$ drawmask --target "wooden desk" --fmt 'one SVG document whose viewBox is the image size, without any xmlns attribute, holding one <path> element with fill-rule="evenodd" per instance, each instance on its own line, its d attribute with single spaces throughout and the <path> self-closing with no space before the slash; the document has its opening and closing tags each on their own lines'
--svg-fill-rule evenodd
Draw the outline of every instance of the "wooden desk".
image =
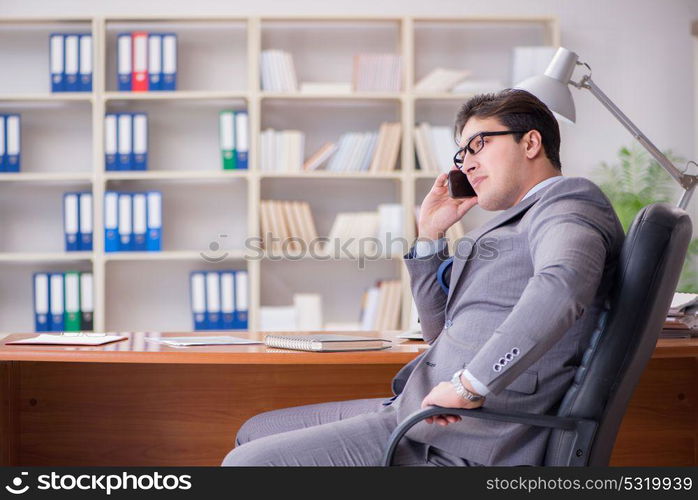
<svg viewBox="0 0 698 500">
<path fill-rule="evenodd" d="M 247 418 L 264 411 L 303 404 L 357 398 L 390 396 L 389 382 L 398 369 L 426 348 L 422 343 L 400 341 L 389 332 L 382 335 L 395 340 L 393 349 L 382 351 L 337 353 L 309 353 L 269 349 L 260 345 L 174 348 L 146 341 L 143 333 L 130 334 L 126 341 L 99 347 L 43 346 L 0 346 L 0 459 L 3 465 L 96 465 L 141 466 L 217 465 L 233 446 L 237 429 Z M 621 428 L 612 459 L 612 465 L 696 465 L 698 436 L 698 339 L 661 340 L 635 394 Z M 262 335 L 235 334 L 261 340 Z M 12 335 L 4 341 L 32 335 Z"/>
</svg>

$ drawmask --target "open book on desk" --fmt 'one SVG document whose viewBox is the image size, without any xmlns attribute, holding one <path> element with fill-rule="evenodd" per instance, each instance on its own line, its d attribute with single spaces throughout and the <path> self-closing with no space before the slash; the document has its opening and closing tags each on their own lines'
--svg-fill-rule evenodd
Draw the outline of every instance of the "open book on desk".
<svg viewBox="0 0 698 500">
<path fill-rule="evenodd" d="M 122 335 L 102 333 L 65 332 L 57 334 L 43 334 L 33 337 L 5 342 L 6 345 L 73 345 L 96 346 L 127 339 L 128 337 Z"/>
</svg>

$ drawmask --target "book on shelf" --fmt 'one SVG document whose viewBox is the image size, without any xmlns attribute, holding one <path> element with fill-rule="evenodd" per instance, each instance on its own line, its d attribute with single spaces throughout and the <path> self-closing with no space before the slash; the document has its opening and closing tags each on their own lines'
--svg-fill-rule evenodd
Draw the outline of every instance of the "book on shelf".
<svg viewBox="0 0 698 500">
<path fill-rule="evenodd" d="M 433 126 L 425 122 L 418 124 L 414 131 L 415 148 L 419 169 L 425 172 L 431 172 L 436 173 L 447 172 L 451 169 L 453 161 L 453 156 L 457 149 L 457 145 L 453 136 L 453 131 L 451 127 L 443 126 Z"/>
<path fill-rule="evenodd" d="M 18 114 L 0 114 L 0 173 L 5 172 L 19 172 L 21 168 L 21 116 Z"/>
<path fill-rule="evenodd" d="M 350 335 L 330 334 L 286 335 L 275 334 L 265 336 L 265 344 L 269 347 L 294 350 L 321 352 L 331 352 L 354 351 L 377 350 L 387 349 L 391 347 L 391 341 L 389 340 L 371 337 L 363 337 Z"/>
<path fill-rule="evenodd" d="M 173 33 L 152 33 L 141 31 L 118 33 L 116 47 L 117 53 L 117 90 L 127 92 L 134 91 L 138 92 L 149 91 L 176 91 L 177 75 L 177 35 Z"/>
<path fill-rule="evenodd" d="M 307 202 L 293 201 L 262 200 L 260 207 L 260 217 L 262 238 L 265 249 L 275 251 L 283 248 L 288 251 L 295 251 L 300 250 L 299 243 L 306 247 L 317 238 L 317 233 L 309 204 Z M 290 238 L 295 241 L 283 243 Z"/>
<path fill-rule="evenodd" d="M 38 272 L 33 274 L 33 303 L 35 332 L 55 332 L 59 331 L 72 332 L 92 330 L 93 326 L 94 301 L 93 294 L 93 277 L 91 272 L 68 271 L 64 273 Z"/>
<path fill-rule="evenodd" d="M 351 82 L 301 82 L 300 87 L 300 93 L 307 94 L 336 95 L 334 94 L 344 95 L 352 94 L 352 86 Z"/>
<path fill-rule="evenodd" d="M 467 78 L 454 86 L 451 90 L 451 93 L 458 94 L 475 94 L 497 92 L 503 90 L 506 86 L 501 80 L 491 79 L 475 79 Z"/>
<path fill-rule="evenodd" d="M 378 143 L 373 155 L 369 169 L 372 172 L 386 172 L 396 170 L 397 161 L 400 148 L 402 127 L 401 123 L 397 122 L 395 123 L 383 123 L 378 134 Z"/>
<path fill-rule="evenodd" d="M 262 51 L 261 56 L 261 72 L 262 90 L 272 92 L 298 92 L 298 85 L 295 68 L 292 56 L 290 53 L 279 50 L 270 49 Z"/>
<path fill-rule="evenodd" d="M 440 67 L 434 69 L 426 75 L 415 84 L 414 91 L 421 93 L 438 93 L 449 92 L 459 83 L 467 78 L 472 73 L 468 70 L 449 69 Z"/>
<path fill-rule="evenodd" d="M 399 92 L 401 89 L 402 59 L 400 55 L 392 54 L 370 54 L 358 54 L 354 56 L 353 78 L 352 81 L 354 90 L 360 92 Z"/>
<path fill-rule="evenodd" d="M 337 150 L 337 145 L 334 143 L 326 142 L 314 153 L 306 160 L 302 167 L 302 170 L 309 171 L 319 169 Z"/>
<path fill-rule="evenodd" d="M 362 298 L 361 319 L 361 330 L 394 330 L 399 329 L 400 319 L 402 288 L 400 280 L 384 280 L 379 282 L 374 286 L 365 291 Z"/>
<path fill-rule="evenodd" d="M 297 172 L 302 171 L 304 153 L 305 135 L 303 132 L 296 130 L 285 130 L 279 131 L 271 129 L 267 129 L 262 132 L 260 137 L 261 151 L 261 171 L 274 171 Z"/>
<path fill-rule="evenodd" d="M 51 33 L 49 37 L 49 53 L 50 89 L 52 93 L 62 92 L 91 92 L 93 76 L 93 54 L 92 35 L 88 33 Z"/>
</svg>

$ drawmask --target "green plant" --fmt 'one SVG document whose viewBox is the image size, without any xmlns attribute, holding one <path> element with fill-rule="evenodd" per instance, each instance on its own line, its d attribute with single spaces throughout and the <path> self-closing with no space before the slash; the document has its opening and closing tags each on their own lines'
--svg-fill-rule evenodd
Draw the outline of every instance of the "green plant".
<svg viewBox="0 0 698 500">
<path fill-rule="evenodd" d="M 639 210 L 649 204 L 659 202 L 675 203 L 679 196 L 678 186 L 664 169 L 643 149 L 635 145 L 628 148 L 623 146 L 618 153 L 619 162 L 611 164 L 603 162 L 596 172 L 600 180 L 599 186 L 609 199 L 626 233 Z M 698 239 L 694 239 L 689 246 L 687 255 L 677 289 L 685 292 L 698 293 L 698 273 L 696 269 L 696 259 L 698 255 Z M 679 165 L 686 161 L 669 151 L 663 152 L 674 164 Z"/>
</svg>

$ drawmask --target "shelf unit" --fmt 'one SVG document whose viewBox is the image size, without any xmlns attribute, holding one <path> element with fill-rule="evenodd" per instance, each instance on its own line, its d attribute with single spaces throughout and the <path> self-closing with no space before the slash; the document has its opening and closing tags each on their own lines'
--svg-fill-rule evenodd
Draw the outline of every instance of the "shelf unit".
<svg viewBox="0 0 698 500">
<path fill-rule="evenodd" d="M 199 269 L 247 268 L 249 275 L 249 330 L 258 329 L 260 305 L 288 305 L 293 291 L 322 293 L 327 321 L 359 320 L 360 291 L 378 279 L 399 278 L 403 282 L 402 327 L 408 326 L 411 307 L 408 276 L 399 256 L 382 257 L 360 268 L 350 259 L 331 260 L 254 258 L 243 246 L 244 237 L 258 237 L 260 199 L 294 199 L 310 201 L 321 236 L 338 211 L 374 209 L 379 202 L 399 202 L 404 208 L 404 234 L 410 242 L 415 236 L 413 211 L 437 175 L 417 170 L 412 135 L 417 121 L 451 126 L 458 105 L 470 96 L 463 94 L 415 93 L 413 84 L 436 66 L 469 67 L 476 77 L 507 79 L 513 45 L 559 45 L 559 25 L 553 17 L 329 17 L 167 16 L 138 16 L 1 19 L 0 28 L 0 62 L 6 67 L 20 67 L 19 82 L 0 83 L 0 112 L 21 112 L 23 117 L 22 173 L 0 175 L 0 205 L 0 226 L 17 236 L 0 246 L 0 297 L 3 309 L 0 331 L 33 331 L 30 273 L 43 270 L 92 270 L 95 278 L 95 330 L 191 330 L 187 273 Z M 264 127 L 306 126 L 307 143 L 319 142 L 319 136 L 354 130 L 377 130 L 380 121 L 400 121 L 403 132 L 397 171 L 376 174 L 325 172 L 292 173 L 259 171 L 259 136 Z M 402 91 L 385 93 L 321 94 L 262 92 L 259 66 L 261 50 L 279 48 L 292 52 L 300 81 L 349 81 L 352 53 L 392 51 L 403 56 Z M 115 39 L 118 31 L 175 31 L 178 35 L 178 90 L 173 92 L 116 92 Z M 105 253 L 103 246 L 103 194 L 108 190 L 163 190 L 163 252 Z M 103 156 L 103 118 L 106 112 L 123 109 L 149 112 L 149 170 L 144 172 L 105 172 Z M 79 30 L 93 33 L 93 92 L 48 94 L 48 33 Z M 62 253 L 59 193 L 73 189 L 92 190 L 94 202 L 94 251 Z M 216 116 L 220 109 L 247 109 L 250 120 L 249 171 L 221 171 Z M 19 226 L 35 223 L 48 234 L 25 235 Z M 480 213 L 467 222 L 467 227 L 478 225 L 488 214 Z M 9 206 L 22 195 L 28 205 Z M 65 142 L 58 160 L 51 152 Z M 70 127 L 56 126 L 70 116 Z M 183 137 L 190 117 L 191 136 Z M 227 241 L 211 250 L 221 237 Z M 306 146 L 306 157 L 315 148 Z M 30 202 L 40 206 L 29 211 Z M 26 247 L 17 243 L 27 237 Z"/>
</svg>

